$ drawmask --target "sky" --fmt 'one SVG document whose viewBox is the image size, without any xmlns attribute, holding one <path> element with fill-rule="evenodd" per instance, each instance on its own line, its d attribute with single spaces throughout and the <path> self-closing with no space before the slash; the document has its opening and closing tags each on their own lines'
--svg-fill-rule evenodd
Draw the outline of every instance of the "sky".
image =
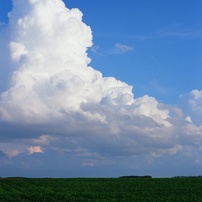
<svg viewBox="0 0 202 202">
<path fill-rule="evenodd" d="M 201 80 L 202 70 L 202 2 L 198 0 L 161 1 L 137 0 L 98 1 L 88 0 L 0 0 L 0 176 L 47 177 L 116 177 L 126 175 L 150 175 L 154 177 L 168 177 L 182 175 L 202 175 L 202 84 Z"/>
</svg>

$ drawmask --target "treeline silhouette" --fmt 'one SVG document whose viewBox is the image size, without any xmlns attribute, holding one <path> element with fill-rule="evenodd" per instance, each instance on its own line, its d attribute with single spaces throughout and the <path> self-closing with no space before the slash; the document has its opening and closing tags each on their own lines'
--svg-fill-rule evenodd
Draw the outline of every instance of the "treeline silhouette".
<svg viewBox="0 0 202 202">
<path fill-rule="evenodd" d="M 175 176 L 171 178 L 202 178 L 201 174 L 200 176 Z"/>
<path fill-rule="evenodd" d="M 144 175 L 146 176 L 121 176 L 118 178 L 152 178 L 152 176 L 148 175 Z"/>
</svg>

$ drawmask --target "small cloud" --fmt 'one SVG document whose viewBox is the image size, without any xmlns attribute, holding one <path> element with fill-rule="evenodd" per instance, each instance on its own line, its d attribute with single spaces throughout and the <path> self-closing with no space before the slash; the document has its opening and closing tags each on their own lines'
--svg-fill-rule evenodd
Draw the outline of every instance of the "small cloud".
<svg viewBox="0 0 202 202">
<path fill-rule="evenodd" d="M 11 150 L 7 152 L 7 156 L 10 158 L 17 156 L 20 154 L 20 151 L 15 149 L 13 150 Z"/>
<path fill-rule="evenodd" d="M 195 162 L 196 165 L 201 165 L 202 164 L 202 160 L 200 159 L 196 159 Z"/>
<path fill-rule="evenodd" d="M 53 138 L 48 135 L 40 135 L 42 136 L 37 137 L 39 138 L 31 139 L 31 143 L 29 144 L 42 145 L 48 145 L 49 144 L 52 139 L 53 141 Z"/>
<path fill-rule="evenodd" d="M 98 45 L 94 45 L 89 49 L 94 53 L 98 53 L 99 49 L 99 46 Z"/>
<path fill-rule="evenodd" d="M 107 54 L 111 55 L 112 54 L 122 54 L 128 52 L 130 52 L 134 50 L 134 47 L 119 43 L 117 43 L 113 46 L 115 47 L 111 50 L 109 50 L 108 49 Z"/>
<path fill-rule="evenodd" d="M 192 119 L 193 123 L 200 125 L 202 124 L 201 118 L 202 114 L 202 90 L 195 89 L 190 92 L 189 93 L 180 95 L 180 103 L 183 108 L 183 110 L 190 119 L 191 121 Z"/>
<path fill-rule="evenodd" d="M 82 167 L 94 167 L 94 163 L 92 162 L 82 162 Z"/>
<path fill-rule="evenodd" d="M 115 46 L 116 50 L 120 53 L 133 51 L 134 47 L 126 45 L 120 43 L 116 43 Z"/>
<path fill-rule="evenodd" d="M 43 153 L 43 151 L 41 147 L 39 146 L 31 146 L 27 148 L 29 149 L 28 150 L 30 154 L 37 153 Z"/>
<path fill-rule="evenodd" d="M 119 43 L 116 43 L 113 48 L 103 52 L 101 51 L 99 46 L 98 45 L 94 45 L 90 48 L 91 52 L 96 53 L 94 54 L 107 55 L 120 54 L 133 51 L 134 49 L 134 47 L 127 45 Z"/>
<path fill-rule="evenodd" d="M 186 121 L 192 123 L 192 121 L 190 116 L 187 116 L 185 119 Z"/>
</svg>

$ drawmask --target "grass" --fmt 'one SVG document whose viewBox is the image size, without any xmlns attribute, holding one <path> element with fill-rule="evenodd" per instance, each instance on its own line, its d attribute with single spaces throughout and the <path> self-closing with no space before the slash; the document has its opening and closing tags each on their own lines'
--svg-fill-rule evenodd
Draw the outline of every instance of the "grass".
<svg viewBox="0 0 202 202">
<path fill-rule="evenodd" d="M 46 178 L 33 179 L 31 178 L 10 178 L 6 179 L 2 178 L 0 181 L 0 201 L 6 202 L 7 201 L 35 201 L 44 202 L 46 201 L 51 202 L 55 201 L 80 202 L 96 201 L 95 202 L 122 201 L 153 202 L 166 202 L 170 201 L 175 202 L 202 202 L 202 179 L 181 178 L 177 179 L 173 178 L 159 179 L 152 178 L 152 179 L 118 178 L 60 178 L 62 179 Z"/>
</svg>

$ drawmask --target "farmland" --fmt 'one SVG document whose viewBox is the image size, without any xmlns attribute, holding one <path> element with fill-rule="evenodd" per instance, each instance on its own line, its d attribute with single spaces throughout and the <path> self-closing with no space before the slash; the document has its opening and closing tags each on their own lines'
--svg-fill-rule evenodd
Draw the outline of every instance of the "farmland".
<svg viewBox="0 0 202 202">
<path fill-rule="evenodd" d="M 50 202 L 55 201 L 82 202 L 94 201 L 98 202 L 111 201 L 109 202 L 118 201 L 125 201 L 132 202 L 130 201 L 145 202 L 170 202 L 168 201 L 177 202 L 202 202 L 202 179 L 198 178 L 153 178 L 149 179 L 145 178 L 140 179 L 138 178 L 61 178 L 57 179 L 53 178 L 0 178 L 0 201 L 36 201 L 43 202 L 48 201 Z"/>
</svg>

